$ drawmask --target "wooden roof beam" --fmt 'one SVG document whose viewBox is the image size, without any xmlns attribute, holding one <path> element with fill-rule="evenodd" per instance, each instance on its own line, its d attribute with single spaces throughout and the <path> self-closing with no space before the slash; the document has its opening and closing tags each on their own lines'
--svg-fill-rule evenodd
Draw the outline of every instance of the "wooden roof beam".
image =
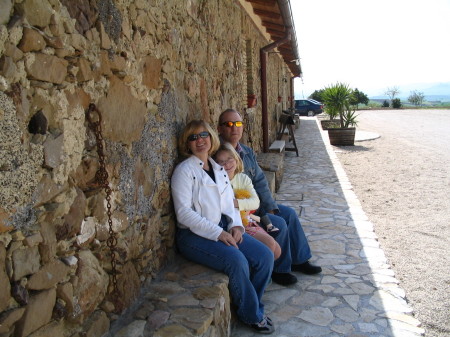
<svg viewBox="0 0 450 337">
<path fill-rule="evenodd" d="M 281 18 L 281 14 L 279 13 L 272 12 L 255 8 L 253 9 L 255 14 L 270 18 L 275 19 L 279 19 Z"/>
<path fill-rule="evenodd" d="M 267 6 L 272 6 L 272 7 L 276 4 L 276 0 L 247 0 L 248 2 L 257 4 Z"/>
<path fill-rule="evenodd" d="M 279 31 L 268 29 L 266 29 L 267 33 L 269 33 L 271 35 L 282 37 L 283 37 L 287 34 L 285 32 Z"/>
<path fill-rule="evenodd" d="M 268 29 L 272 29 L 282 31 L 282 32 L 286 31 L 286 27 L 284 25 L 280 25 L 280 24 L 267 21 L 262 21 L 262 25 Z"/>
</svg>

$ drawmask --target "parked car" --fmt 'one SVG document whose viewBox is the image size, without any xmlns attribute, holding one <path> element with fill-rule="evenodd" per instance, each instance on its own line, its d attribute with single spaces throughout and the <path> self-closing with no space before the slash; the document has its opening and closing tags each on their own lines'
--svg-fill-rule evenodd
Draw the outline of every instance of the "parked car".
<svg viewBox="0 0 450 337">
<path fill-rule="evenodd" d="M 309 115 L 312 116 L 319 114 L 323 112 L 324 107 L 323 103 L 317 101 L 312 99 L 298 99 L 300 100 L 295 100 L 295 113 L 300 115 L 307 116 Z"/>
</svg>

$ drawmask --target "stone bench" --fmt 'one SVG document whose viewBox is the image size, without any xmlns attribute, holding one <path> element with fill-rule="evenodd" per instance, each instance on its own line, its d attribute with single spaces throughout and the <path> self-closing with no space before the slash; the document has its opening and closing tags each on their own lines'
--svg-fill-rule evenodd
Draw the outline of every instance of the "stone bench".
<svg viewBox="0 0 450 337">
<path fill-rule="evenodd" d="M 169 263 L 159 271 L 153 279 L 143 286 L 139 297 L 131 307 L 116 320 L 112 323 L 109 331 L 104 337 L 123 337 L 136 336 L 163 337 L 182 336 L 191 337 L 230 336 L 232 321 L 237 320 L 236 314 L 231 310 L 231 301 L 228 288 L 228 278 L 225 274 L 217 272 L 201 265 L 190 262 L 180 255 L 175 253 L 169 259 Z M 276 153 L 261 153 L 257 155 L 257 160 L 268 180 L 270 188 L 273 194 L 278 190 L 283 176 L 284 166 L 284 151 Z"/>
<path fill-rule="evenodd" d="M 154 279 L 142 288 L 140 298 L 122 316 L 111 325 L 108 337 L 151 336 L 165 337 L 178 336 L 194 337 L 225 336 L 230 336 L 232 314 L 230 308 L 230 298 L 228 288 L 228 278 L 225 274 L 217 272 L 201 265 L 190 262 L 180 255 L 176 254 L 169 264 L 160 270 Z"/>
<path fill-rule="evenodd" d="M 265 174 L 272 192 L 273 193 L 277 192 L 280 187 L 284 172 L 284 151 L 280 153 L 259 153 L 257 156 L 257 161 L 259 165 Z"/>
<path fill-rule="evenodd" d="M 276 140 L 270 145 L 269 150 L 271 152 L 280 153 L 284 151 L 286 142 L 284 141 L 286 140 Z"/>
<path fill-rule="evenodd" d="M 131 307 L 116 320 L 112 323 L 109 331 L 104 337 L 154 336 L 161 337 L 182 336 L 191 337 L 230 336 L 232 321 L 237 320 L 236 314 L 231 311 L 231 301 L 228 288 L 228 277 L 224 274 L 191 262 L 175 252 L 169 259 L 167 266 L 163 267 L 152 280 L 143 286 L 139 297 Z M 261 153 L 257 155 L 257 160 L 266 175 L 272 194 L 278 190 L 283 176 L 284 166 L 284 151 L 276 153 Z"/>
</svg>

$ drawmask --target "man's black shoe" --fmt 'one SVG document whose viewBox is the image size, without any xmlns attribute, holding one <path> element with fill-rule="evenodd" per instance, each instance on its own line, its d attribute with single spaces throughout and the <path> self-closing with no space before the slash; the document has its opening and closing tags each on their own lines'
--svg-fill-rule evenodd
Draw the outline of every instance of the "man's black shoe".
<svg viewBox="0 0 450 337">
<path fill-rule="evenodd" d="M 281 285 L 285 285 L 285 286 L 294 284 L 297 282 L 297 278 L 292 274 L 288 273 L 279 273 L 273 272 L 272 274 L 272 278 L 273 282 L 277 283 Z"/>
<path fill-rule="evenodd" d="M 274 325 L 272 321 L 269 317 L 265 316 L 261 322 L 255 324 L 251 324 L 251 327 L 259 333 L 264 334 L 272 334 L 274 331 L 275 330 Z"/>
<path fill-rule="evenodd" d="M 291 268 L 292 271 L 300 272 L 309 275 L 313 275 L 322 272 L 322 268 L 319 266 L 312 265 L 308 260 L 307 262 L 300 264 L 296 265 L 292 265 Z"/>
</svg>

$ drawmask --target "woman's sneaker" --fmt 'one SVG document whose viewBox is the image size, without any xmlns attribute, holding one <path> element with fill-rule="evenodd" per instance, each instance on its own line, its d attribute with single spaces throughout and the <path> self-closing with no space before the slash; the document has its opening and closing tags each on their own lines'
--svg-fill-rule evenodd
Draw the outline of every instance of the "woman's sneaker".
<svg viewBox="0 0 450 337">
<path fill-rule="evenodd" d="M 272 320 L 268 317 L 266 315 L 260 322 L 255 324 L 251 324 L 251 327 L 259 333 L 264 334 L 272 334 L 275 330 Z"/>
</svg>

